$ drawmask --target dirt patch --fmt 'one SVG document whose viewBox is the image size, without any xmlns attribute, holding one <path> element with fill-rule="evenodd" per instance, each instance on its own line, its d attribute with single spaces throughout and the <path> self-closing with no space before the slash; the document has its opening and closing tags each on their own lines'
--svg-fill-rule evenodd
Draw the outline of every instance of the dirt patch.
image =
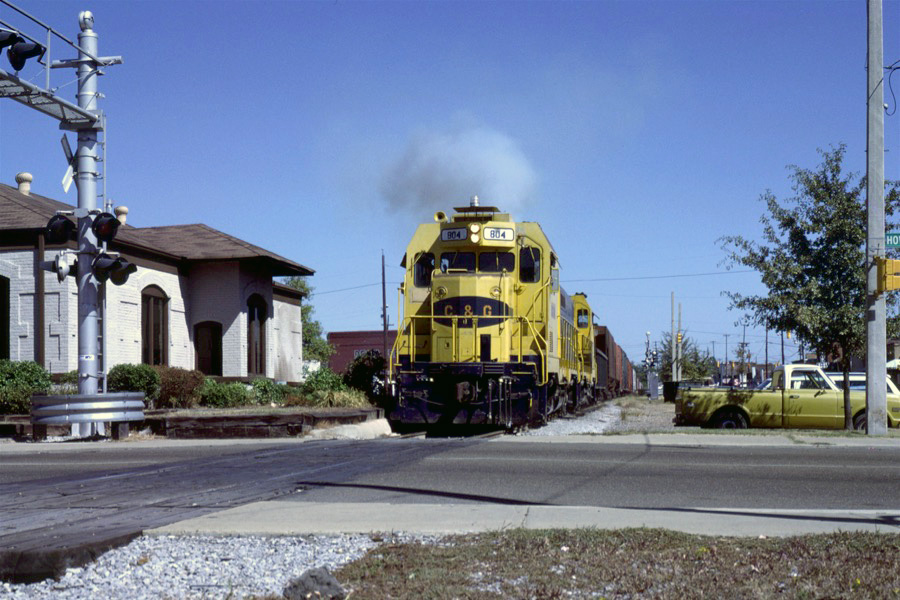
<svg viewBox="0 0 900 600">
<path fill-rule="evenodd" d="M 666 403 L 661 400 L 655 402 L 644 396 L 632 395 L 613 400 L 621 409 L 619 422 L 612 422 L 607 430 L 610 433 L 631 433 L 672 432 L 676 430 L 673 421 L 675 414 L 675 405 L 671 403 Z"/>
</svg>

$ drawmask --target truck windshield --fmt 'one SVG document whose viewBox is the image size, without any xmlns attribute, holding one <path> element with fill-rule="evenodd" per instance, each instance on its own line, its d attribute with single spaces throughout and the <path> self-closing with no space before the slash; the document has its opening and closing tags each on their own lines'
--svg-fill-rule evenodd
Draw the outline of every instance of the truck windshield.
<svg viewBox="0 0 900 600">
<path fill-rule="evenodd" d="M 830 389 L 823 375 L 817 371 L 793 371 L 791 378 L 791 389 Z"/>
</svg>

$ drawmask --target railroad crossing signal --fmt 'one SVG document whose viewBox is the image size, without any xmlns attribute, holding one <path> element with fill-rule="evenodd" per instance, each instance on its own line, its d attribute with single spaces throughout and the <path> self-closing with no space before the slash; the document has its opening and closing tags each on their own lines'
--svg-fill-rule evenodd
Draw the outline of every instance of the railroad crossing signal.
<svg viewBox="0 0 900 600">
<path fill-rule="evenodd" d="M 877 293 L 881 293 L 892 290 L 900 289 L 900 260 L 894 259 L 889 259 L 875 256 L 875 260 L 877 267 Z"/>
<path fill-rule="evenodd" d="M 108 280 L 117 285 L 122 285 L 127 282 L 129 276 L 137 270 L 136 266 L 116 253 L 98 252 L 90 264 L 94 277 L 101 283 Z M 46 242 L 53 244 L 62 244 L 68 242 L 77 228 L 75 223 L 62 214 L 55 214 L 49 221 L 44 231 Z M 117 218 L 111 214 L 106 212 L 98 214 L 87 213 L 92 217 L 91 230 L 99 241 L 107 244 L 114 239 L 120 224 Z M 55 260 L 42 262 L 41 269 L 56 273 L 59 281 L 63 282 L 70 272 L 70 266 L 62 255 L 58 255 Z M 80 211 L 74 211 L 77 215 Z"/>
<path fill-rule="evenodd" d="M 43 57 L 46 50 L 44 46 L 35 42 L 28 42 L 17 32 L 4 29 L 0 31 L 0 49 L 8 47 L 7 54 L 8 60 L 15 71 L 20 71 L 25 65 L 28 58 L 37 57 Z"/>
</svg>

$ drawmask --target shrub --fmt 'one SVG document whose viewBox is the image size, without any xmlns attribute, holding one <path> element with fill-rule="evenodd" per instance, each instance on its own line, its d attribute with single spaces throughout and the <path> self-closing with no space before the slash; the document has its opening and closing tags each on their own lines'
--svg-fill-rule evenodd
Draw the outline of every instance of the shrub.
<svg viewBox="0 0 900 600">
<path fill-rule="evenodd" d="M 46 391 L 50 388 L 51 382 L 50 374 L 40 365 L 32 361 L 20 361 L 0 360 L 0 387 L 13 386 L 28 387 L 38 392 Z"/>
<path fill-rule="evenodd" d="M 190 408 L 196 406 L 200 400 L 199 388 L 204 384 L 204 375 L 198 370 L 188 370 L 176 367 L 156 366 L 152 368 L 160 375 L 160 389 L 157 406 L 165 408 Z"/>
<path fill-rule="evenodd" d="M 330 407 L 350 407 L 359 408 L 371 406 L 365 394 L 359 390 L 351 389 L 337 390 L 320 390 L 307 394 L 291 394 L 286 397 L 284 401 L 285 406 Z"/>
<path fill-rule="evenodd" d="M 58 375 L 58 383 L 65 385 L 78 385 L 79 373 L 77 369 Z"/>
<path fill-rule="evenodd" d="M 0 413 L 17 414 L 26 414 L 30 412 L 31 405 L 30 398 L 32 394 L 46 393 L 50 389 L 51 381 L 50 375 L 43 367 L 32 361 L 18 361 L 0 360 Z"/>
<path fill-rule="evenodd" d="M 305 395 L 311 395 L 318 391 L 342 391 L 347 388 L 340 376 L 330 369 L 326 367 L 322 367 L 309 375 L 303 383 L 300 391 Z"/>
<path fill-rule="evenodd" d="M 264 378 L 258 378 L 253 380 L 251 384 L 256 404 L 265 405 L 272 403 L 281 404 L 288 391 L 288 386 L 278 384 L 271 380 Z"/>
<path fill-rule="evenodd" d="M 352 360 L 343 376 L 343 381 L 347 386 L 364 392 L 370 401 L 380 397 L 383 387 L 383 372 L 385 368 L 385 360 L 377 350 L 370 350 Z"/>
<path fill-rule="evenodd" d="M 250 394 L 246 386 L 241 383 L 219 383 L 210 378 L 206 378 L 199 390 L 200 402 L 202 406 L 221 408 L 225 408 L 246 405 L 250 403 Z"/>
<path fill-rule="evenodd" d="M 107 387 L 110 392 L 143 392 L 145 396 L 145 402 L 148 407 L 153 407 L 159 395 L 161 382 L 160 376 L 151 366 L 142 364 L 118 364 L 111 369 L 107 377 Z"/>
</svg>

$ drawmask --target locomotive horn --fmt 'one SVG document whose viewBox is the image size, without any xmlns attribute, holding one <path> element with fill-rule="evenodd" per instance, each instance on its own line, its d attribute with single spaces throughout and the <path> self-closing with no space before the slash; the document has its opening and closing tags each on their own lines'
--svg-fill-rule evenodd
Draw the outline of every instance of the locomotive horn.
<svg viewBox="0 0 900 600">
<path fill-rule="evenodd" d="M 442 211 L 437 211 L 434 215 L 434 220 L 437 222 L 445 222 L 447 219 L 446 214 Z"/>
</svg>

